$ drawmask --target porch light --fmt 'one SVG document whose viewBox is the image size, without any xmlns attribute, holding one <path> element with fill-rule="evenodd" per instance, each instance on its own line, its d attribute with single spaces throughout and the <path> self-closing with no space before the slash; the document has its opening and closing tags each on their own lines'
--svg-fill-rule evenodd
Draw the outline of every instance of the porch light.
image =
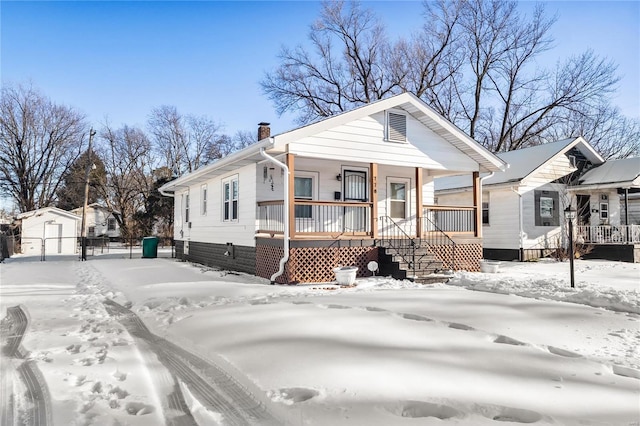
<svg viewBox="0 0 640 426">
<path fill-rule="evenodd" d="M 568 231 L 569 256 L 570 264 L 570 278 L 571 288 L 575 288 L 574 269 L 574 256 L 573 233 L 573 221 L 576 217 L 576 210 L 570 205 L 564 210 L 565 218 L 567 219 Z"/>
<path fill-rule="evenodd" d="M 336 179 L 337 181 L 341 181 L 342 179 L 341 173 L 339 173 L 338 175 L 337 173 Z"/>
</svg>

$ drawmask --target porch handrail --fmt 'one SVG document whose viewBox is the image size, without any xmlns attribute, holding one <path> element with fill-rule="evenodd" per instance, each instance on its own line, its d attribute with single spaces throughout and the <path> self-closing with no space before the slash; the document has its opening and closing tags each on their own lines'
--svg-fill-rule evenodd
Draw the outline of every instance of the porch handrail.
<svg viewBox="0 0 640 426">
<path fill-rule="evenodd" d="M 428 228 L 424 224 L 426 223 L 432 231 L 423 234 L 423 238 L 427 241 L 427 244 L 431 247 L 431 251 L 444 263 L 448 265 L 449 269 L 454 270 L 455 266 L 456 244 L 454 240 L 435 223 L 434 224 L 428 216 L 421 217 L 422 223 L 418 225 L 421 232 Z M 450 256 L 448 255 L 446 247 L 451 247 Z M 441 249 L 445 253 L 440 253 Z"/>
<path fill-rule="evenodd" d="M 423 258 L 428 254 L 433 255 L 446 266 L 450 269 L 454 269 L 455 253 L 455 242 L 447 235 L 443 232 L 438 230 L 427 237 L 419 235 L 414 237 L 410 235 L 404 230 L 402 225 L 398 223 L 389 216 L 382 216 L 379 220 L 382 226 L 380 233 L 380 245 L 393 249 L 409 266 L 413 270 L 414 276 Z M 419 248 L 425 248 L 425 252 L 421 254 L 416 253 Z M 443 249 L 442 246 L 450 246 L 451 250 Z M 430 220 L 427 218 L 422 218 L 422 222 Z M 422 224 L 418 224 L 421 226 L 417 229 L 422 229 Z"/>
</svg>

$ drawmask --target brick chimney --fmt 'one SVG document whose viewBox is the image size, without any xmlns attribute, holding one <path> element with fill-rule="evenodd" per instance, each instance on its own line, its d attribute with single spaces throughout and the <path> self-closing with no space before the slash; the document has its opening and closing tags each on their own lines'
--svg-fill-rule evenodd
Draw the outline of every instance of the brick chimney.
<svg viewBox="0 0 640 426">
<path fill-rule="evenodd" d="M 265 139 L 270 137 L 270 126 L 269 128 L 270 123 L 264 122 L 260 122 L 258 125 L 258 141 Z"/>
</svg>

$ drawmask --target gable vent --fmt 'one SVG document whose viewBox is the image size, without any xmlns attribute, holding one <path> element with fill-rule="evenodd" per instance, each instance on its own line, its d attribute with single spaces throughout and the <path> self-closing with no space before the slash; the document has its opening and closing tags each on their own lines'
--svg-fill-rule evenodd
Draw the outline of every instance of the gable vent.
<svg viewBox="0 0 640 426">
<path fill-rule="evenodd" d="M 389 112 L 387 120 L 387 136 L 388 140 L 405 142 L 407 140 L 406 135 L 406 117 L 405 115 Z"/>
</svg>

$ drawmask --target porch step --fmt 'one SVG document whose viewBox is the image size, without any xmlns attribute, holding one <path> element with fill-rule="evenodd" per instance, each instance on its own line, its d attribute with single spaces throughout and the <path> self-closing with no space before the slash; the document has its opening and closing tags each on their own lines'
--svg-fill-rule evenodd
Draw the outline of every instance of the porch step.
<svg viewBox="0 0 640 426">
<path fill-rule="evenodd" d="M 417 282 L 426 284 L 438 282 L 446 282 L 449 277 L 442 274 L 437 273 L 444 268 L 444 264 L 433 255 L 426 252 L 426 249 L 420 249 L 416 250 L 416 265 L 415 270 L 408 261 L 393 248 L 384 248 L 380 254 L 381 268 L 381 273 L 390 275 L 397 279 L 408 279 Z"/>
<path fill-rule="evenodd" d="M 451 275 L 434 273 L 432 274 L 425 275 L 409 278 L 413 281 L 420 284 L 426 284 L 447 283 L 451 279 Z"/>
</svg>

